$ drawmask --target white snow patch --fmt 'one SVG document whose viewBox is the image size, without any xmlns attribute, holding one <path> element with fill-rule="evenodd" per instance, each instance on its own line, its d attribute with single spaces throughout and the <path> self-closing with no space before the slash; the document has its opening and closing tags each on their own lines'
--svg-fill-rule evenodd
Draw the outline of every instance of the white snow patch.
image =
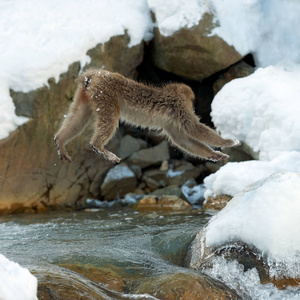
<svg viewBox="0 0 300 300">
<path fill-rule="evenodd" d="M 193 205 L 202 201 L 203 201 L 204 197 L 204 193 L 206 189 L 204 185 L 205 184 L 196 185 L 192 187 L 190 187 L 190 181 L 192 180 L 189 180 L 183 184 L 181 188 L 181 190 L 186 199 L 190 202 L 189 203 Z"/>
<path fill-rule="evenodd" d="M 11 261 L 4 256 L 5 255 L 0 254 L 0 300 L 37 300 L 37 278 L 30 273 L 29 270 L 22 267 L 17 263 Z"/>
<path fill-rule="evenodd" d="M 118 165 L 117 165 L 108 171 L 108 172 L 103 182 L 103 184 L 109 181 L 110 180 L 118 180 L 124 178 L 131 178 L 136 176 L 126 164 L 120 164 Z"/>
<path fill-rule="evenodd" d="M 296 63 L 300 63 L 300 53 L 298 50 L 300 47 L 300 2 L 292 0 L 211 0 L 214 10 L 216 21 L 220 25 L 212 31 L 212 34 L 216 34 L 226 41 L 229 45 L 233 45 L 238 52 L 242 55 L 253 53 L 256 64 L 263 67 L 276 64 L 283 60 L 288 60 Z"/>
</svg>

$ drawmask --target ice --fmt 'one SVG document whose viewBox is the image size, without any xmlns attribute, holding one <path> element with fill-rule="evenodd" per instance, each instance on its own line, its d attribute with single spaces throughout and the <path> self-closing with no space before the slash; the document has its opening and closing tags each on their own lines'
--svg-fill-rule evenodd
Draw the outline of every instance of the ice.
<svg viewBox="0 0 300 300">
<path fill-rule="evenodd" d="M 243 242 L 256 248 L 267 257 L 267 260 L 273 274 L 279 277 L 284 275 L 288 277 L 298 278 L 300 273 L 300 263 L 299 259 L 300 247 L 300 237 L 299 233 L 300 223 L 300 174 L 289 172 L 278 172 L 249 186 L 231 200 L 224 209 L 211 219 L 205 231 L 205 239 L 208 247 L 212 246 L 216 247 L 230 242 L 239 241 Z"/>
<path fill-rule="evenodd" d="M 37 279 L 26 269 L 22 267 L 17 263 L 11 261 L 4 256 L 5 255 L 0 254 L 0 300 L 37 300 Z"/>
</svg>

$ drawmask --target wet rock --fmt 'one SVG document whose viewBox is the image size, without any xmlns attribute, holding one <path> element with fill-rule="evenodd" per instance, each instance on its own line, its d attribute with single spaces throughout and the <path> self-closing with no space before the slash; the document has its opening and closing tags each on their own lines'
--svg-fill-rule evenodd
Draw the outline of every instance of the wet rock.
<svg viewBox="0 0 300 300">
<path fill-rule="evenodd" d="M 220 299 L 218 300 L 229 299 L 240 299 L 236 292 L 225 285 L 204 275 L 192 273 L 178 273 L 174 274 L 166 274 L 152 278 L 149 278 L 138 286 L 136 290 L 137 293 L 147 293 L 159 299 L 170 300 L 176 299 L 187 300 L 209 299 L 213 300 Z"/>
<path fill-rule="evenodd" d="M 118 268 L 112 265 L 108 267 L 96 267 L 91 264 L 83 264 L 77 263 L 75 264 L 62 264 L 61 266 L 65 268 L 73 271 L 82 275 L 92 281 L 110 290 L 113 290 L 121 293 L 125 286 L 125 282 L 123 278 L 118 273 Z"/>
<path fill-rule="evenodd" d="M 61 75 L 57 83 L 53 78 L 48 81 L 48 87 L 43 87 L 28 93 L 24 93 L 11 91 L 11 95 L 15 102 L 17 114 L 27 116 L 33 119 L 16 129 L 8 138 L 0 140 L 0 213 L 24 212 L 28 210 L 39 211 L 40 204 L 47 208 L 78 207 L 82 207 L 87 196 L 91 195 L 97 199 L 100 195 L 100 186 L 104 176 L 113 164 L 94 154 L 89 147 L 89 141 L 93 131 L 89 126 L 83 134 L 68 145 L 69 152 L 73 159 L 71 164 L 59 161 L 53 138 L 73 97 L 76 79 L 80 69 L 78 61 L 70 66 L 68 72 Z M 103 45 L 99 45 L 87 53 L 91 56 L 91 62 L 89 66 L 102 67 L 132 76 L 135 72 L 135 68 L 141 63 L 143 55 L 143 44 L 128 48 L 129 36 L 114 37 Z M 114 152 L 119 148 L 119 139 L 117 135 L 107 147 Z"/>
<path fill-rule="evenodd" d="M 171 185 L 160 189 L 158 189 L 152 192 L 151 194 L 157 196 L 177 196 L 179 198 L 183 198 L 183 196 L 180 187 L 179 187 L 175 185 Z"/>
<path fill-rule="evenodd" d="M 218 195 L 214 197 L 209 197 L 204 201 L 203 205 L 203 209 L 208 209 L 219 210 L 223 209 L 232 198 L 231 196 L 227 195 Z"/>
<path fill-rule="evenodd" d="M 97 285 L 86 278 L 74 272 L 70 271 L 66 269 L 60 268 L 61 269 L 49 270 L 37 270 L 38 273 L 34 275 L 38 278 L 38 291 L 37 295 L 39 300 L 71 300 L 94 299 L 107 299 L 107 292 Z"/>
<path fill-rule="evenodd" d="M 130 165 L 132 164 L 137 165 L 138 165 L 142 168 L 161 163 L 162 161 L 167 160 L 170 158 L 169 153 L 169 147 L 167 142 L 163 141 L 158 145 L 154 147 L 146 149 L 143 149 L 131 155 L 126 162 Z"/>
<path fill-rule="evenodd" d="M 136 210 L 143 211 L 183 211 L 192 210 L 192 208 L 190 204 L 176 196 L 160 196 L 148 195 L 141 199 L 135 206 Z"/>
<path fill-rule="evenodd" d="M 213 20 L 214 16 L 210 14 L 206 13 L 202 18 L 197 26 L 190 28 L 183 28 L 176 32 L 171 36 L 163 36 L 156 27 L 154 31 L 153 48 L 153 60 L 155 65 L 159 68 L 186 78 L 200 81 L 221 70 L 225 69 L 231 65 L 239 61 L 242 57 L 233 47 L 229 45 L 216 35 L 210 35 L 212 30 L 216 25 Z"/>
<path fill-rule="evenodd" d="M 118 165 L 109 170 L 101 186 L 101 194 L 105 200 L 112 200 L 118 197 L 122 197 L 126 194 L 134 191 L 137 185 L 137 181 L 135 175 L 127 165 L 126 163 L 122 163 Z"/>
</svg>

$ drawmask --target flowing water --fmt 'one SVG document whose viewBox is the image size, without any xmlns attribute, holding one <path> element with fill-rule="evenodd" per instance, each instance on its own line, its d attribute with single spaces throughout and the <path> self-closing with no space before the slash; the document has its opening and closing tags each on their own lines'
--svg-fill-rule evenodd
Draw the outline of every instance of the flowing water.
<svg viewBox="0 0 300 300">
<path fill-rule="evenodd" d="M 108 289 L 96 287 L 90 282 L 80 277 L 76 278 L 76 273 L 70 273 L 63 266 L 80 266 L 88 264 L 98 268 L 108 268 L 122 272 L 124 279 L 135 279 L 167 273 L 182 272 L 190 272 L 189 270 L 179 266 L 183 263 L 183 255 L 192 238 L 203 225 L 207 223 L 211 216 L 202 213 L 178 214 L 138 213 L 128 208 L 103 209 L 87 212 L 83 211 L 71 212 L 56 212 L 45 214 L 5 216 L 0 217 L 0 252 L 10 259 L 26 267 L 40 280 L 44 280 L 50 273 L 56 281 L 67 279 L 72 280 L 81 286 L 87 286 L 89 290 L 93 290 L 96 300 L 98 293 L 100 298 L 107 296 L 118 299 L 122 296 L 131 297 L 130 295 L 111 293 Z M 147 296 L 131 295 L 137 299 L 143 299 Z"/>
<path fill-rule="evenodd" d="M 46 286 L 54 285 L 56 290 L 65 287 L 85 299 L 158 299 L 135 288 L 142 281 L 165 274 L 189 274 L 197 272 L 183 267 L 184 256 L 189 245 L 194 236 L 210 219 L 211 215 L 196 211 L 187 214 L 171 213 L 139 213 L 129 208 L 109 208 L 86 211 L 58 212 L 43 214 L 0 216 L 0 252 L 10 259 L 26 267 Z M 279 291 L 272 284 L 260 285 L 258 274 L 254 269 L 245 273 L 237 262 L 229 263 L 218 257 L 213 268 L 205 272 L 213 278 L 218 279 L 237 290 L 243 299 L 300 299 L 299 289 L 295 289 Z M 89 274 L 94 279 L 98 271 L 111 278 L 107 285 L 98 284 L 93 280 L 89 280 Z"/>
</svg>

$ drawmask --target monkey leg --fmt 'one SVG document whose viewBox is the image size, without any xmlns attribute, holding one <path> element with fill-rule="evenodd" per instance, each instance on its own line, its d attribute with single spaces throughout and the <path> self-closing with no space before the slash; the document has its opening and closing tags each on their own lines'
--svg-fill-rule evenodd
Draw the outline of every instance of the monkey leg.
<svg viewBox="0 0 300 300">
<path fill-rule="evenodd" d="M 228 158 L 229 156 L 221 152 L 217 151 L 215 151 L 207 145 L 192 138 L 186 134 L 183 130 L 178 130 L 176 127 L 176 133 L 174 129 L 169 128 L 164 130 L 166 134 L 170 139 L 172 143 L 184 151 L 193 156 L 205 158 L 212 161 L 217 161 Z"/>
<path fill-rule="evenodd" d="M 65 148 L 65 145 L 72 140 L 77 136 L 81 134 L 88 124 L 90 120 L 92 112 L 89 104 L 80 97 L 78 97 L 78 93 L 76 93 L 74 102 L 71 105 L 68 114 L 64 120 L 60 129 L 57 133 L 54 138 L 57 148 L 58 153 L 60 160 L 65 159 L 70 162 L 72 161 Z"/>
<path fill-rule="evenodd" d="M 120 111 L 118 106 L 114 107 L 101 105 L 102 109 L 97 110 L 97 118 L 95 126 L 95 130 L 93 136 L 91 140 L 90 145 L 94 152 L 115 163 L 120 163 L 121 159 L 113 153 L 104 148 L 106 144 L 107 144 L 114 134 L 119 124 Z"/>
<path fill-rule="evenodd" d="M 183 120 L 187 120 L 181 124 L 183 129 L 186 133 L 188 135 L 192 138 L 203 143 L 213 146 L 222 147 L 231 147 L 240 145 L 240 142 L 237 140 L 228 139 L 224 139 L 219 135 L 212 129 L 202 123 L 200 123 L 198 117 L 195 116 L 197 115 L 189 115 Z"/>
</svg>

